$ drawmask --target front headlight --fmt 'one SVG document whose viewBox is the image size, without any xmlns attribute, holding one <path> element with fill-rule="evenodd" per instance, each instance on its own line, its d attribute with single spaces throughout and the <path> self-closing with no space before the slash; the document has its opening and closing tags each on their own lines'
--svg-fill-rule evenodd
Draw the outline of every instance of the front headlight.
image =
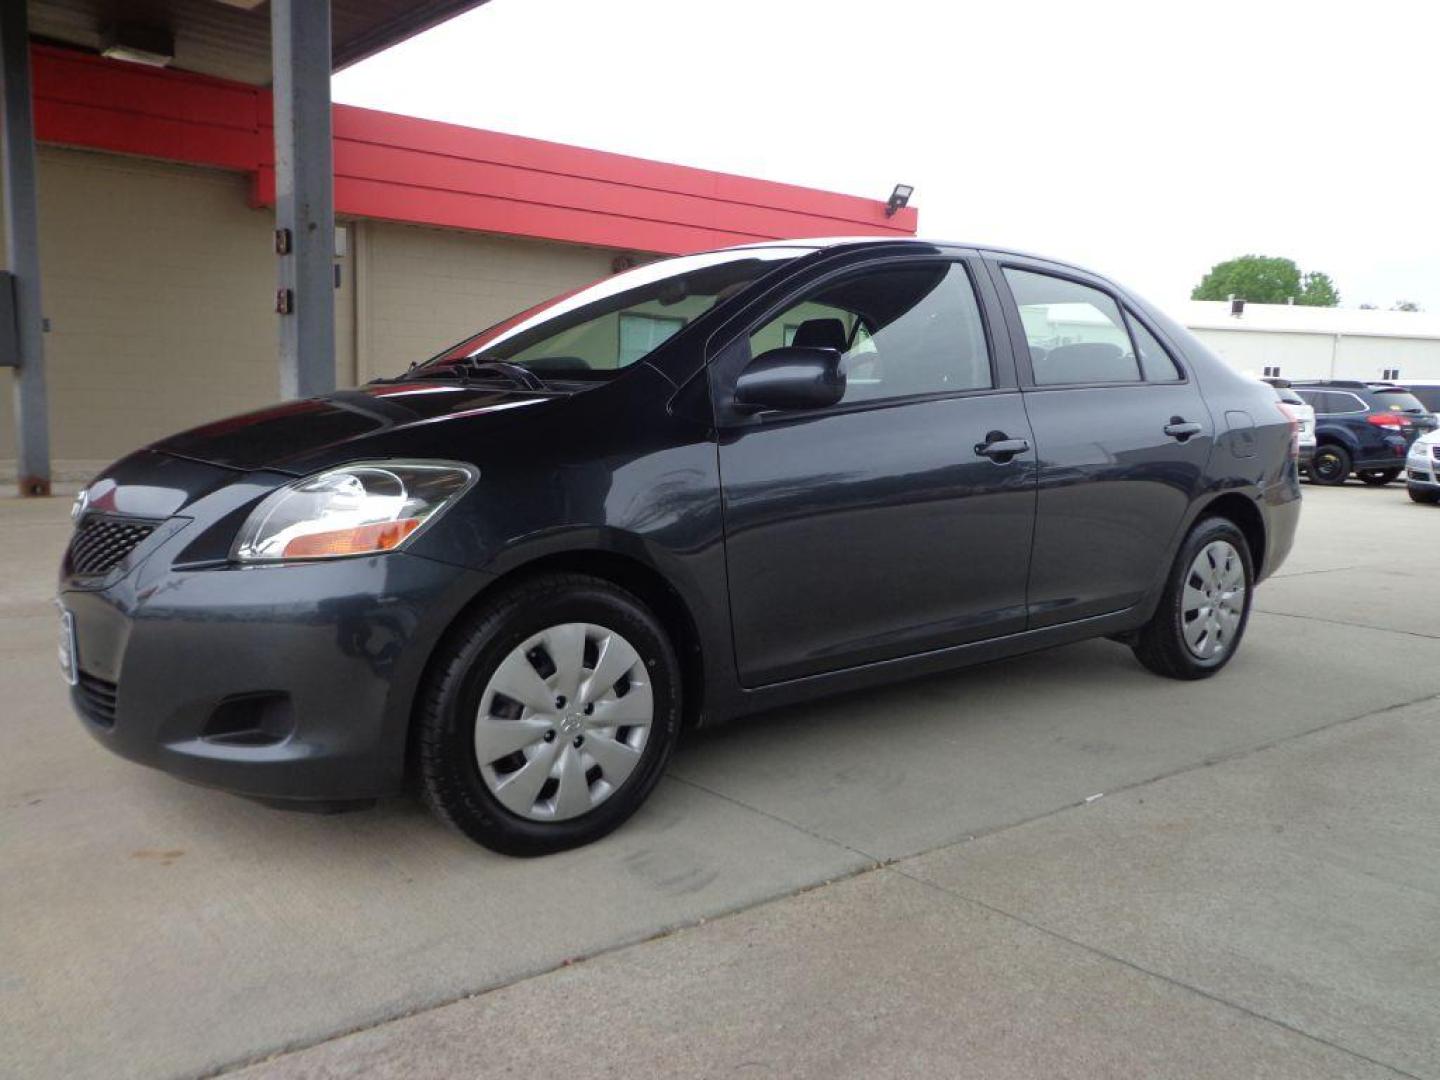
<svg viewBox="0 0 1440 1080">
<path fill-rule="evenodd" d="M 410 536 L 464 493 L 479 475 L 473 467 L 459 463 L 431 461 L 359 462 L 299 480 L 270 494 L 255 508 L 239 532 L 231 556 L 239 562 L 273 562 L 381 553 L 401 547 Z"/>
</svg>

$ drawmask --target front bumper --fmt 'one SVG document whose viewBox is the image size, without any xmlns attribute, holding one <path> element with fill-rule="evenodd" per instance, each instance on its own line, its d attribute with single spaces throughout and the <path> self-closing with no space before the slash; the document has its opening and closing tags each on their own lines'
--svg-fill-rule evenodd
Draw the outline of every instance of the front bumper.
<svg viewBox="0 0 1440 1080">
<path fill-rule="evenodd" d="M 1414 449 L 1425 451 L 1419 454 L 1412 452 L 1406 462 L 1405 478 L 1409 486 L 1428 489 L 1440 488 L 1440 460 L 1434 456 L 1434 448 L 1430 446 L 1417 445 Z"/>
<path fill-rule="evenodd" d="M 175 565 L 176 558 L 195 537 L 199 523 L 174 517 L 99 586 L 63 577 L 57 600 L 74 618 L 78 679 L 71 698 L 91 735 L 116 754 L 194 782 L 266 800 L 329 802 L 369 799 L 398 792 L 403 785 L 406 741 L 414 695 L 433 647 L 455 616 L 490 580 L 488 575 L 404 552 L 279 566 Z"/>
</svg>

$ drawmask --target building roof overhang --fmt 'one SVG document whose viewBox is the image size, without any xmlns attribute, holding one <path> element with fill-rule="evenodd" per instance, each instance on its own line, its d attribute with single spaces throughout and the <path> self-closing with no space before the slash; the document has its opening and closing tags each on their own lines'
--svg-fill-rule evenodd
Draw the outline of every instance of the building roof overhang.
<svg viewBox="0 0 1440 1080">
<path fill-rule="evenodd" d="M 126 20 L 170 35 L 174 44 L 174 68 L 263 86 L 271 83 L 270 10 L 265 0 L 148 0 L 123 6 Z M 364 59 L 488 0 L 331 0 L 332 63 L 336 70 Z M 33 37 L 98 52 L 102 48 L 118 5 L 111 0 L 27 0 L 30 32 Z"/>
<path fill-rule="evenodd" d="M 919 220 L 913 205 L 888 216 L 882 201 L 341 105 L 333 107 L 335 209 L 338 216 L 381 219 L 653 253 L 676 254 L 758 241 L 833 236 L 913 237 Z M 37 45 L 32 48 L 36 133 L 41 142 L 232 170 L 250 176 L 255 206 L 273 205 L 275 194 L 273 116 L 269 90 L 240 82 L 111 61 L 73 49 Z"/>
</svg>

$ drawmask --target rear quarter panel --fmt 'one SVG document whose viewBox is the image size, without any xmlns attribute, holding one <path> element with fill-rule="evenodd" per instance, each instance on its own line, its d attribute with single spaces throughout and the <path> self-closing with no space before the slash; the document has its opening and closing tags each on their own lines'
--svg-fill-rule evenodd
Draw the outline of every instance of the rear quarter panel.
<svg viewBox="0 0 1440 1080">
<path fill-rule="evenodd" d="M 1181 354 L 1202 391 L 1215 424 L 1216 435 L 1205 482 L 1172 549 L 1177 549 L 1189 527 L 1223 496 L 1237 494 L 1249 500 L 1259 512 L 1264 530 L 1264 555 L 1257 569 L 1260 580 L 1278 570 L 1292 547 L 1299 518 L 1302 494 L 1296 460 L 1291 456 L 1292 434 L 1289 419 L 1282 411 L 1271 387 L 1230 367 L 1193 334 L 1152 305 L 1135 300 L 1157 322 L 1170 345 Z"/>
</svg>

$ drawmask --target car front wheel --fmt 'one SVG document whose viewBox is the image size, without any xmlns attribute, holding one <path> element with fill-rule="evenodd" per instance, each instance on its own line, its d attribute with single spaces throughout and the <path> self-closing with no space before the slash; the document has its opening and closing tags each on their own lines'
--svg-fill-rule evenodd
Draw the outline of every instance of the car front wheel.
<svg viewBox="0 0 1440 1080">
<path fill-rule="evenodd" d="M 1237 650 L 1247 625 L 1253 587 L 1254 573 L 1247 540 L 1237 527 L 1227 519 L 1212 517 L 1198 521 L 1180 548 L 1160 602 L 1150 621 L 1136 633 L 1132 648 L 1138 660 L 1151 671 L 1172 678 L 1190 680 L 1210 677 L 1228 663 Z"/>
<path fill-rule="evenodd" d="M 485 605 L 452 633 L 433 662 L 419 703 L 417 760 L 424 798 L 437 815 L 476 842 L 505 854 L 528 856 L 555 852 L 594 841 L 616 828 L 636 811 L 656 785 L 676 741 L 681 719 L 681 680 L 674 651 L 661 624 L 637 597 L 602 580 L 578 575 L 551 575 L 528 580 Z"/>
<path fill-rule="evenodd" d="M 1374 469 L 1360 470 L 1357 475 L 1361 481 L 1370 486 L 1384 486 L 1396 479 L 1400 475 L 1401 469 Z"/>
<path fill-rule="evenodd" d="M 1406 488 L 1412 501 L 1423 504 L 1432 504 L 1440 503 L 1440 489 L 1411 485 Z"/>
<path fill-rule="evenodd" d="M 1351 471 L 1351 459 L 1347 451 L 1342 447 L 1330 445 L 1318 447 L 1309 467 L 1310 479 L 1315 483 L 1325 485 L 1339 485 L 1344 483 Z"/>
</svg>

